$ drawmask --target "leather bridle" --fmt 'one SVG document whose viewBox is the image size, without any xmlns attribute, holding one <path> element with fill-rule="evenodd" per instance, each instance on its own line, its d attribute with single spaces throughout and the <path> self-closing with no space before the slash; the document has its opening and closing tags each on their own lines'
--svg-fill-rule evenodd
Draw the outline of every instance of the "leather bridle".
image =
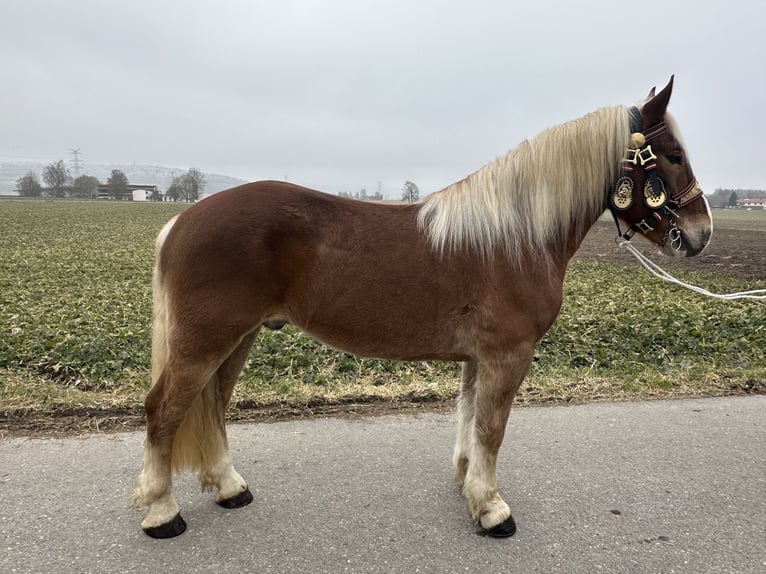
<svg viewBox="0 0 766 574">
<path fill-rule="evenodd" d="M 677 211 L 702 197 L 703 193 L 696 179 L 692 177 L 691 181 L 678 192 L 668 197 L 667 186 L 657 172 L 656 157 L 649 142 L 667 130 L 666 125 L 663 121 L 643 132 L 640 109 L 633 107 L 629 110 L 631 135 L 629 145 L 623 160 L 623 173 L 614 186 L 609 195 L 609 207 L 617 226 L 619 236 L 627 240 L 631 239 L 636 232 L 648 233 L 654 230 L 664 217 L 668 217 L 670 222 L 668 230 L 663 238 L 658 242 L 661 246 L 670 241 L 671 247 L 677 252 L 681 246 L 681 234 L 676 225 L 676 221 L 680 217 Z M 634 204 L 636 183 L 633 176 L 636 170 L 642 170 L 645 176 L 643 195 L 644 205 L 651 210 L 650 215 L 641 220 L 629 223 L 629 228 L 622 234 L 616 212 L 628 211 Z"/>
</svg>

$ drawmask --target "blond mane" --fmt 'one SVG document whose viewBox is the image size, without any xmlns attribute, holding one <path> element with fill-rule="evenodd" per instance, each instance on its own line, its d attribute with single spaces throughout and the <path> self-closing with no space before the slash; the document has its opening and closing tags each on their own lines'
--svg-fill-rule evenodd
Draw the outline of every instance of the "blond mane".
<svg viewBox="0 0 766 574">
<path fill-rule="evenodd" d="M 543 247 L 553 243 L 566 244 L 573 230 L 583 235 L 605 208 L 606 189 L 617 179 L 629 134 L 629 112 L 626 106 L 601 108 L 581 118 L 551 128 L 518 146 L 462 180 L 426 198 L 421 205 L 417 221 L 437 251 L 443 253 L 466 248 L 488 256 L 498 248 L 505 250 L 511 259 L 518 259 L 525 248 Z"/>
</svg>

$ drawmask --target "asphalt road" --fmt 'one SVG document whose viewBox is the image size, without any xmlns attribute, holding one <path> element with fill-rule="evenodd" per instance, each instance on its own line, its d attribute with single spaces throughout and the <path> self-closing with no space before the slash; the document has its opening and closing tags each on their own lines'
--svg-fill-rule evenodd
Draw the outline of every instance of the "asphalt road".
<svg viewBox="0 0 766 574">
<path fill-rule="evenodd" d="M 450 459 L 454 432 L 453 416 L 430 413 L 351 420 L 330 419 L 232 426 L 230 436 L 237 468 L 249 481 L 256 501 L 247 508 L 229 511 L 219 508 L 188 473 L 176 479 L 176 492 L 189 528 L 180 538 L 153 541 L 138 527 L 143 513 L 129 508 L 128 494 L 140 464 L 143 435 L 132 433 L 65 439 L 7 439 L 0 442 L 0 573 L 175 572 L 439 572 L 589 573 L 598 572 L 663 573 L 766 573 L 766 396 L 514 409 L 499 461 L 499 483 L 519 525 L 517 535 L 503 541 L 480 536 L 469 521 L 458 488 L 452 483 Z"/>
</svg>

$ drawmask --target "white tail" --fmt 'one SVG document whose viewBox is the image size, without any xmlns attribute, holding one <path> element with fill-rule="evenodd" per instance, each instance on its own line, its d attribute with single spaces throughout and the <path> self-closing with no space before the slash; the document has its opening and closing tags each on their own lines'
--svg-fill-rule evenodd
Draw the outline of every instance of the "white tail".
<svg viewBox="0 0 766 574">
<path fill-rule="evenodd" d="M 218 391 L 218 375 L 213 371 L 202 391 L 198 394 L 175 435 L 172 450 L 172 466 L 174 471 L 179 472 L 187 468 L 199 471 L 207 468 L 221 460 L 227 449 L 225 436 L 222 432 L 224 421 L 224 414 Z M 161 250 L 178 216 L 175 216 L 163 227 L 156 240 L 156 255 L 153 276 L 153 317 L 151 377 L 154 385 L 166 368 L 170 357 L 169 332 L 172 326 L 168 296 L 164 283 L 161 264 Z"/>
<path fill-rule="evenodd" d="M 160 255 L 161 249 L 178 216 L 175 216 L 164 226 L 158 235 L 155 245 L 155 260 L 152 285 L 153 291 L 153 316 L 152 339 L 152 351 L 151 368 L 152 384 L 156 383 L 167 362 L 168 348 L 167 339 L 168 319 L 167 315 L 168 311 L 167 298 L 163 285 L 160 262 Z"/>
</svg>

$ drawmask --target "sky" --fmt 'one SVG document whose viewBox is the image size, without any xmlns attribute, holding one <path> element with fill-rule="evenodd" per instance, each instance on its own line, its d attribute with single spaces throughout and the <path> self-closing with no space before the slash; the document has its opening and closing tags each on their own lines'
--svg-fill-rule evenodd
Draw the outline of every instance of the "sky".
<svg viewBox="0 0 766 574">
<path fill-rule="evenodd" d="M 0 9 L 0 161 L 71 159 L 70 150 L 79 148 L 84 165 L 142 163 L 184 169 L 191 167 L 249 180 L 284 179 L 333 193 L 381 190 L 388 198 L 400 195 L 405 180 L 415 181 L 424 195 L 457 181 L 540 131 L 607 105 L 634 105 L 654 86 L 661 88 L 676 74 L 670 109 L 682 130 L 694 171 L 706 192 L 720 188 L 766 189 L 766 2 L 762 0 L 567 1 L 307 0 L 4 0 Z"/>
</svg>

